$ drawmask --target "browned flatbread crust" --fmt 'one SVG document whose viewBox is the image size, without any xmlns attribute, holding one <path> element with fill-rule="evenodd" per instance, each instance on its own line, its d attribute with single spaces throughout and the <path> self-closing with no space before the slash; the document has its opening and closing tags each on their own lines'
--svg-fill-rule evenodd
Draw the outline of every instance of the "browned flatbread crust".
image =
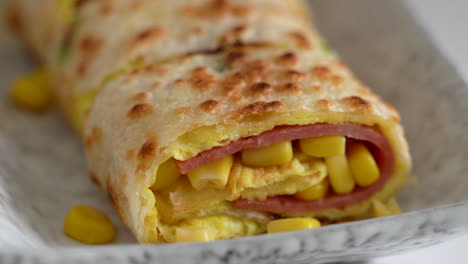
<svg viewBox="0 0 468 264">
<path fill-rule="evenodd" d="M 76 109 L 84 95 L 92 94 L 93 101 L 85 111 L 86 119 L 82 133 L 88 162 L 90 177 L 106 191 L 123 220 L 132 230 L 139 241 L 143 243 L 164 241 L 159 229 L 162 225 L 155 206 L 156 200 L 149 188 L 155 180 L 155 171 L 161 163 L 170 158 L 185 160 L 204 150 L 244 137 L 259 134 L 276 126 L 289 124 L 334 123 L 350 122 L 375 126 L 387 137 L 393 149 L 396 162 L 394 174 L 386 187 L 372 198 L 384 198 L 390 196 L 404 179 L 410 167 L 410 157 L 398 114 L 394 108 L 374 94 L 351 73 L 338 57 L 323 48 L 323 40 L 310 23 L 302 0 L 168 0 L 164 1 L 144 0 L 119 0 L 79 1 L 65 12 L 58 6 L 60 1 L 46 0 L 40 8 L 35 5 L 36 0 L 12 0 L 11 24 L 32 50 L 36 51 L 52 73 L 60 105 L 72 123 L 77 123 Z M 369 201 L 352 206 L 315 213 L 312 216 L 325 216 L 331 219 L 345 218 L 364 213 L 369 207 Z"/>
</svg>

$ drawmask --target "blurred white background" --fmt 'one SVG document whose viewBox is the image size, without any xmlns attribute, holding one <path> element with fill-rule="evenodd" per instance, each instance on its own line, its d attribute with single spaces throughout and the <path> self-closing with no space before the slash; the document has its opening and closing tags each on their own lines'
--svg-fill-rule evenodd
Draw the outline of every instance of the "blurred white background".
<svg viewBox="0 0 468 264">
<path fill-rule="evenodd" d="M 411 7 L 412 12 L 415 14 L 427 31 L 438 45 L 449 57 L 468 83 L 468 0 L 406 0 Z M 375 264 L 411 264 L 418 263 L 431 264 L 435 263 L 460 264 L 464 264 L 468 263 L 468 236 L 464 236 L 445 243 L 401 255 L 383 258 L 375 261 Z"/>
<path fill-rule="evenodd" d="M 468 0 L 406 0 L 411 7 L 411 9 L 421 21 L 423 25 L 436 42 L 449 56 L 463 74 L 468 82 Z"/>
</svg>

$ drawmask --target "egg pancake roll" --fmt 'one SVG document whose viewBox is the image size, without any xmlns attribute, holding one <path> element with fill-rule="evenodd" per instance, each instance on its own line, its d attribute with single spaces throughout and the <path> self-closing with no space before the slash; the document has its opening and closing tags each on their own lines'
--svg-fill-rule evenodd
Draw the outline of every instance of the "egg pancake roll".
<svg viewBox="0 0 468 264">
<path fill-rule="evenodd" d="M 391 105 L 377 96 L 355 77 L 333 52 L 328 49 L 307 16 L 303 1 L 180 0 L 153 1 L 143 0 L 61 1 L 45 0 L 42 7 L 34 5 L 32 0 L 17 0 L 10 3 L 10 20 L 13 27 L 48 68 L 56 88 L 57 99 L 66 117 L 82 136 L 89 170 L 89 176 L 106 191 L 124 223 L 130 228 L 140 243 L 199 241 L 230 238 L 265 233 L 268 223 L 277 218 L 310 217 L 329 222 L 363 218 L 369 215 L 372 201 L 388 201 L 402 185 L 410 169 L 411 162 L 399 115 Z M 44 21 L 33 21 L 41 13 Z"/>
</svg>

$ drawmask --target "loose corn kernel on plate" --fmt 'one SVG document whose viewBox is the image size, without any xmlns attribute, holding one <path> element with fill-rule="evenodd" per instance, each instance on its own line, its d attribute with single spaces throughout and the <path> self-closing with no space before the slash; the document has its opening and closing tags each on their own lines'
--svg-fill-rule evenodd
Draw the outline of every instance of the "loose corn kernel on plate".
<svg viewBox="0 0 468 264">
<path fill-rule="evenodd" d="M 373 1 L 315 0 L 316 19 L 326 38 L 361 79 L 400 110 L 414 162 L 414 175 L 398 198 L 385 203 L 373 200 L 373 213 L 380 218 L 331 225 L 306 218 L 272 221 L 267 227 L 272 234 L 212 242 L 192 243 L 211 239 L 212 234 L 196 227 L 180 227 L 174 233 L 175 239 L 189 243 L 158 245 L 135 245 L 136 241 L 119 220 L 108 199 L 87 177 L 80 143 L 54 107 L 48 105 L 50 95 L 45 87 L 40 101 L 31 101 L 29 82 L 16 83 L 16 94 L 10 95 L 13 81 L 34 69 L 32 61 L 16 41 L 0 26 L 0 185 L 0 263 L 259 263 L 320 263 L 359 260 L 413 249 L 442 241 L 468 231 L 468 200 L 466 168 L 468 157 L 468 142 L 465 132 L 468 128 L 468 88 L 457 73 L 417 25 L 400 1 Z M 365 149 L 353 145 L 353 160 L 348 162 L 348 170 L 365 165 L 372 176 L 372 161 L 366 160 Z M 160 168 L 171 177 L 153 188 L 158 189 L 173 183 L 180 176 L 169 161 Z M 317 186 L 297 194 L 305 200 L 323 196 L 328 186 Z M 340 138 L 329 138 L 337 146 L 334 153 L 319 153 L 327 162 L 340 163 Z M 215 181 L 197 179 L 198 175 L 195 170 L 188 178 L 201 184 L 223 185 L 222 178 Z M 27 80 L 42 83 L 41 72 L 36 72 Z M 372 182 L 372 178 L 358 179 L 356 184 L 364 186 Z M 300 142 L 304 151 L 318 143 Z M 94 244 L 112 243 L 107 246 L 86 246 L 78 241 Z M 213 225 L 223 225 L 222 219 L 210 219 Z M 222 172 L 223 164 L 213 164 L 213 169 Z M 336 186 L 345 192 L 350 186 Z M 334 185 L 332 176 L 325 184 Z M 233 163 L 227 157 L 221 163 Z M 31 111 L 19 110 L 17 104 Z M 279 159 L 291 159 L 287 154 Z"/>
</svg>

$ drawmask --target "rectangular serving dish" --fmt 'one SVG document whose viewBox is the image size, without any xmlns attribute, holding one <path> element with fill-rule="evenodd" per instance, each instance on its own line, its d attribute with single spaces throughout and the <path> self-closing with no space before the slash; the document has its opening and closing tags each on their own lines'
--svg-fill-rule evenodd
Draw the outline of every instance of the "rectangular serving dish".
<svg viewBox="0 0 468 264">
<path fill-rule="evenodd" d="M 33 68 L 33 63 L 19 43 L 0 26 L 0 184 L 0 263 L 259 263 L 322 263 L 346 260 L 359 260 L 415 248 L 439 242 L 468 231 L 468 205 L 467 178 L 468 140 L 465 134 L 468 124 L 467 86 L 445 57 L 435 46 L 408 11 L 404 3 L 399 1 L 345 0 L 311 1 L 316 22 L 330 44 L 361 79 L 386 100 L 390 101 L 400 111 L 412 153 L 414 165 L 413 175 L 399 199 L 406 214 L 382 218 L 329 226 L 318 229 L 197 244 L 137 245 L 131 234 L 119 221 L 106 196 L 88 178 L 79 140 L 55 109 L 44 115 L 32 115 L 17 109 L 9 102 L 8 89 L 13 79 Z M 117 225 L 118 233 L 114 246 L 84 247 L 65 236 L 62 230 L 64 216 L 69 208 L 78 203 L 89 204 L 103 209 Z"/>
</svg>

